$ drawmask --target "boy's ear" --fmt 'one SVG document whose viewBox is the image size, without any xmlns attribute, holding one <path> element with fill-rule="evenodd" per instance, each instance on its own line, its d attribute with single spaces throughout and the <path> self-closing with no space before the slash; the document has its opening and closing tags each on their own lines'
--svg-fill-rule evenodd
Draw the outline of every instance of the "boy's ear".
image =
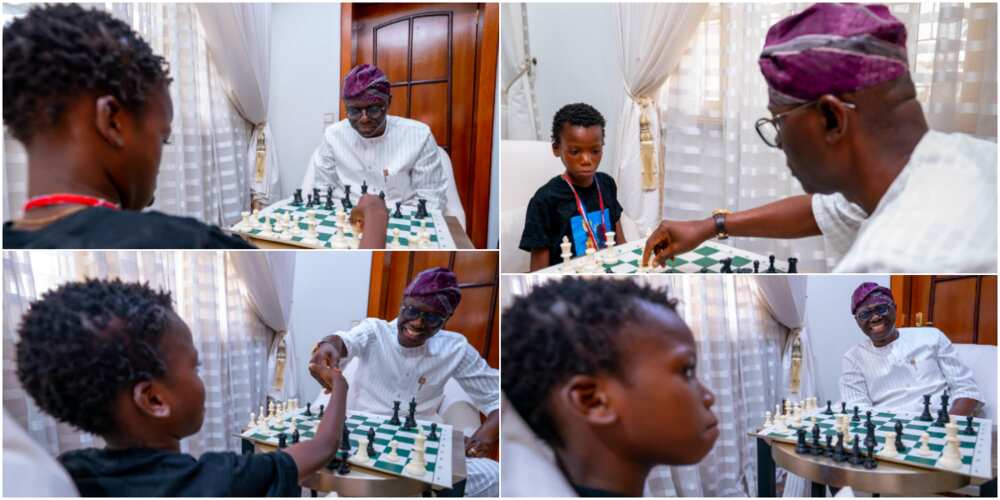
<svg viewBox="0 0 1000 500">
<path fill-rule="evenodd" d="M 572 412 L 582 417 L 590 424 L 603 426 L 614 423 L 618 418 L 617 413 L 610 401 L 610 396 L 602 380 L 598 377 L 587 375 L 577 375 L 570 378 L 563 390 L 567 404 Z"/>
<path fill-rule="evenodd" d="M 120 102 L 114 97 L 110 95 L 105 95 L 97 98 L 95 102 L 96 111 L 95 120 L 95 126 L 99 134 L 111 145 L 119 148 L 124 146 L 124 138 L 123 127 L 124 111 Z"/>
<path fill-rule="evenodd" d="M 556 143 L 552 143 L 552 150 L 553 154 L 556 158 L 560 156 L 560 145 Z"/>
<path fill-rule="evenodd" d="M 157 384 L 151 381 L 138 382 L 134 387 L 132 396 L 133 402 L 142 413 L 157 418 L 168 418 L 171 414 L 171 406 L 159 395 Z"/>
</svg>

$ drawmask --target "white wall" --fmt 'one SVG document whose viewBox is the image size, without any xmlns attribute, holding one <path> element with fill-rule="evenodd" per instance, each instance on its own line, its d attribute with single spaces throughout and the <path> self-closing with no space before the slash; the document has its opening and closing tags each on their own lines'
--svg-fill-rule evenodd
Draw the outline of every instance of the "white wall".
<svg viewBox="0 0 1000 500">
<path fill-rule="evenodd" d="M 315 398 L 321 387 L 308 374 L 308 364 L 313 345 L 328 334 L 349 329 L 353 323 L 366 318 L 371 266 L 371 253 L 363 251 L 321 252 L 298 251 L 296 255 L 291 324 L 291 328 L 296 340 L 294 356 L 297 363 L 298 396 L 302 404 Z"/>
<path fill-rule="evenodd" d="M 576 102 L 586 102 L 600 111 L 607 121 L 605 151 L 600 170 L 609 173 L 613 172 L 616 149 L 615 138 L 617 132 L 618 120 L 625 95 L 618 65 L 618 43 L 614 4 L 548 3 L 529 3 L 527 8 L 529 45 L 532 56 L 537 58 L 535 95 L 538 101 L 540 132 L 543 140 L 550 141 L 552 120 L 556 111 L 564 105 Z"/>
<path fill-rule="evenodd" d="M 815 353 L 817 384 L 817 396 L 820 401 L 840 401 L 839 382 L 842 355 L 850 347 L 864 340 L 865 336 L 859 328 L 850 312 L 850 304 L 853 291 L 863 282 L 870 281 L 889 288 L 890 280 L 888 275 L 809 275 L 807 282 L 806 323 Z"/>
<path fill-rule="evenodd" d="M 310 156 L 321 140 L 324 127 L 324 114 L 333 113 L 339 120 L 340 66 L 340 3 L 313 3 L 307 4 L 275 3 L 272 8 L 271 65 L 269 106 L 270 122 L 273 133 L 272 143 L 277 150 L 280 171 L 279 184 L 281 197 L 291 196 L 293 190 L 301 185 Z"/>
</svg>

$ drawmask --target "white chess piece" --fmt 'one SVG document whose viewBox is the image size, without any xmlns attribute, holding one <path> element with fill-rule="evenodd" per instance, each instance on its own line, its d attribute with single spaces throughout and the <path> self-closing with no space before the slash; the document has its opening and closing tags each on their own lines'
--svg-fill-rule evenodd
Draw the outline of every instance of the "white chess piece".
<svg viewBox="0 0 1000 500">
<path fill-rule="evenodd" d="M 942 452 L 942 456 L 936 465 L 950 469 L 958 469 L 963 465 L 962 463 L 958 437 L 947 437 L 945 446 Z"/>
<path fill-rule="evenodd" d="M 946 438 L 952 438 L 958 439 L 958 425 L 953 422 L 949 422 L 945 424 Z"/>
<path fill-rule="evenodd" d="M 421 431 L 416 437 L 414 446 L 411 452 L 411 457 L 409 462 L 404 469 L 404 474 L 411 476 L 422 477 L 425 473 L 426 466 L 424 454 L 425 452 L 425 437 Z"/>
<path fill-rule="evenodd" d="M 879 455 L 892 458 L 898 456 L 898 451 L 895 444 L 896 434 L 894 431 L 887 431 L 884 436 L 885 438 L 884 444 L 882 450 L 878 452 Z"/>
<path fill-rule="evenodd" d="M 400 236 L 400 232 L 399 228 L 393 228 L 391 232 L 392 238 L 392 242 L 389 248 L 400 248 L 400 244 L 399 240 Z"/>
<path fill-rule="evenodd" d="M 768 412 L 765 412 L 765 420 L 763 426 L 763 428 L 771 427 L 773 424 L 772 416 L 770 411 L 766 411 Z"/>
<path fill-rule="evenodd" d="M 565 272 L 572 272 L 572 266 L 571 262 L 572 256 L 572 250 L 571 252 L 572 245 L 569 240 L 567 236 L 564 236 L 560 245 L 561 250 L 562 266 L 562 270 Z"/>
<path fill-rule="evenodd" d="M 241 217 L 242 219 L 241 224 L 245 230 L 250 228 L 250 212 L 246 211 L 242 211 L 244 212 L 241 212 Z"/>
<path fill-rule="evenodd" d="M 249 429 L 255 427 L 256 425 L 255 413 L 251 411 L 250 413 L 250 417 L 249 422 L 247 425 L 247 429 Z"/>
<path fill-rule="evenodd" d="M 915 454 L 927 457 L 928 456 L 932 456 L 933 452 L 930 448 L 929 442 L 930 438 L 929 433 L 925 432 L 920 435 L 920 444 L 919 448 L 914 449 L 913 452 Z"/>
<path fill-rule="evenodd" d="M 382 460 L 387 461 L 393 463 L 401 463 L 404 459 L 398 455 L 397 448 L 397 443 L 393 440 L 388 444 L 389 450 L 389 454 L 379 458 Z"/>
<path fill-rule="evenodd" d="M 368 454 L 367 449 L 368 442 L 367 437 L 363 436 L 358 438 L 358 449 L 354 456 L 354 460 L 358 463 L 364 465 L 370 464 L 372 460 Z"/>
</svg>

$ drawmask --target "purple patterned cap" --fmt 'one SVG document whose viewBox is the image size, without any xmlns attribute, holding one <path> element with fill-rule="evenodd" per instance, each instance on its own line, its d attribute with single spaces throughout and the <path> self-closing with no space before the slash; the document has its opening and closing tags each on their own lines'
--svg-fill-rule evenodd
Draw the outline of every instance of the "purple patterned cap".
<svg viewBox="0 0 1000 500">
<path fill-rule="evenodd" d="M 852 295 L 851 308 L 851 313 L 855 314 L 858 309 L 863 305 L 872 305 L 882 303 L 893 304 L 894 301 L 891 290 L 876 283 L 872 282 L 866 282 L 858 286 Z"/>
<path fill-rule="evenodd" d="M 368 64 L 362 64 L 353 68 L 344 79 L 342 95 L 344 99 L 359 100 L 367 104 L 371 104 L 388 101 L 390 93 L 390 83 L 385 74 L 376 66 Z"/>
<path fill-rule="evenodd" d="M 438 267 L 425 270 L 419 273 L 405 289 L 403 293 L 404 297 L 411 297 L 428 306 L 438 313 L 444 315 L 451 315 L 457 307 L 461 299 L 461 294 L 455 274 L 446 268 Z"/>
<path fill-rule="evenodd" d="M 759 61 L 761 71 L 768 85 L 771 106 L 795 105 L 813 101 L 826 94 L 836 95 L 856 91 L 894 80 L 908 72 L 906 49 L 906 27 L 882 5 L 839 4 L 820 3 L 778 22 L 769 29 Z"/>
</svg>

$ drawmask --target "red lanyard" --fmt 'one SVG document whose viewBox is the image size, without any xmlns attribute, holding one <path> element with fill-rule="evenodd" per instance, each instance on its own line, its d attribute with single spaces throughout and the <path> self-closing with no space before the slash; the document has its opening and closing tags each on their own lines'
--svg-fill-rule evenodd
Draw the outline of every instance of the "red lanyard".
<svg viewBox="0 0 1000 500">
<path fill-rule="evenodd" d="M 562 177 L 569 187 L 575 198 L 579 212 L 582 218 L 584 227 L 594 246 L 595 251 L 601 248 L 599 244 L 595 233 L 590 223 L 584 206 L 574 187 L 570 181 L 568 175 L 564 173 Z M 598 181 L 595 174 L 594 182 L 597 187 L 599 201 L 602 227 L 603 226 L 607 232 L 607 224 L 605 218 L 603 199 Z"/>
<path fill-rule="evenodd" d="M 44 195 L 35 197 L 27 201 L 24 206 L 24 211 L 26 212 L 35 208 L 57 205 L 68 204 L 85 205 L 85 206 L 110 208 L 116 210 L 120 209 L 119 205 L 100 198 L 84 195 L 61 193 L 56 194 Z"/>
</svg>

